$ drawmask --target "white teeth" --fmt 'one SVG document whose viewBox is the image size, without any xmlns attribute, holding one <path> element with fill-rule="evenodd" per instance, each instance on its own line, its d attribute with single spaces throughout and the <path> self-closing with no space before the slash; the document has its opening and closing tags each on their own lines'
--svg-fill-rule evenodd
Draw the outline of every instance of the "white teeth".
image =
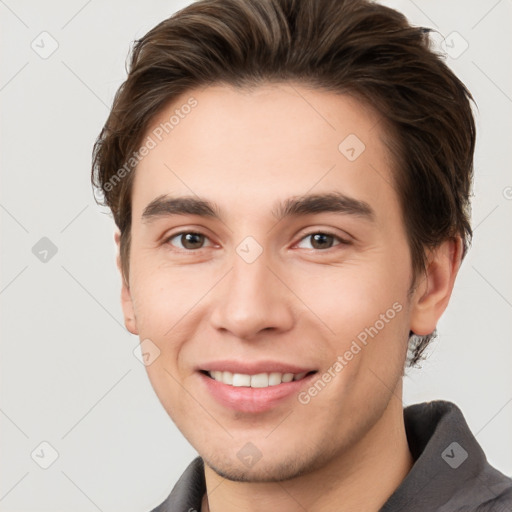
<svg viewBox="0 0 512 512">
<path fill-rule="evenodd" d="M 269 377 L 268 382 L 269 386 L 277 385 L 281 383 L 281 377 L 282 377 L 281 373 L 273 372 L 269 374 Z"/>
<path fill-rule="evenodd" d="M 233 386 L 238 387 L 245 386 L 250 387 L 251 383 L 251 377 L 250 375 L 234 373 L 233 375 L 232 384 Z"/>
<path fill-rule="evenodd" d="M 223 383 L 236 387 L 244 387 L 263 388 L 302 379 L 306 376 L 307 372 L 299 373 L 300 374 L 286 373 L 282 374 L 277 372 L 263 373 L 253 375 L 234 373 L 227 371 L 210 371 L 209 374 L 212 378 Z"/>
<path fill-rule="evenodd" d="M 250 386 L 254 388 L 261 388 L 268 387 L 269 385 L 269 375 L 265 373 L 259 373 L 261 374 L 252 375 L 250 378 Z"/>
</svg>

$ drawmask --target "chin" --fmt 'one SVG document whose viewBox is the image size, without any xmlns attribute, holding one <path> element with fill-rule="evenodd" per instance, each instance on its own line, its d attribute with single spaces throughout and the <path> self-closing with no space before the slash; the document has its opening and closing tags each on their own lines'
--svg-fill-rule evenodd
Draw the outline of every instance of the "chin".
<svg viewBox="0 0 512 512">
<path fill-rule="evenodd" d="M 225 454 L 211 456 L 201 455 L 206 465 L 218 475 L 231 481 L 240 482 L 250 482 L 257 483 L 286 481 L 309 473 L 325 465 L 327 454 L 313 453 L 297 453 L 296 448 L 292 448 L 291 453 L 287 454 L 280 450 L 274 450 L 274 457 L 266 456 L 255 448 L 249 448 L 245 446 L 232 456 L 227 458 Z M 253 453 L 253 460 L 244 462 L 244 454 Z"/>
</svg>

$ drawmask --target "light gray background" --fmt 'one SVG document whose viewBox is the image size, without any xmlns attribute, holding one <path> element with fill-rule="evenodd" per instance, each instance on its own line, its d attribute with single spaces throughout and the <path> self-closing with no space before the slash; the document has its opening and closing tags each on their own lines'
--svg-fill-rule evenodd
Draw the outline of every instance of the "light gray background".
<svg viewBox="0 0 512 512">
<path fill-rule="evenodd" d="M 91 147 L 105 120 L 116 89 L 125 78 L 124 63 L 131 42 L 190 1 L 50 1 L 0 0 L 2 65 L 0 80 L 2 181 L 0 203 L 2 238 L 0 297 L 2 311 L 0 511 L 148 511 L 164 499 L 195 454 L 163 410 L 150 385 L 143 366 L 132 353 L 139 340 L 124 329 L 119 301 L 120 280 L 114 264 L 113 220 L 93 202 L 89 178 Z M 443 398 L 458 403 L 492 464 L 507 474 L 512 474 L 512 345 L 511 341 L 512 273 L 510 262 L 512 235 L 510 223 L 512 205 L 511 142 L 512 107 L 511 38 L 512 1 L 396 0 L 383 3 L 403 11 L 414 24 L 437 28 L 453 53 L 446 60 L 473 93 L 479 107 L 473 223 L 475 228 L 474 245 L 463 264 L 451 303 L 439 326 L 440 335 L 422 369 L 407 372 L 404 404 Z M 33 245 L 47 236 L 59 251 L 44 264 L 32 252 Z M 46 30 L 58 43 L 58 49 L 45 60 L 31 48 L 32 41 L 40 52 L 51 50 L 51 39 L 39 35 Z M 60 455 L 48 469 L 42 469 L 30 456 L 42 463 L 52 455 L 42 442 L 49 442 Z M 470 47 L 455 59 L 466 41 Z"/>
</svg>

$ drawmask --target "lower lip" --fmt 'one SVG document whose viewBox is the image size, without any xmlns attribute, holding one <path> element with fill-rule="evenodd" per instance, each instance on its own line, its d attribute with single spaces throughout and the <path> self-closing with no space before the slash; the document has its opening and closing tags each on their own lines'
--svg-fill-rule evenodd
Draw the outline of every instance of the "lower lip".
<svg viewBox="0 0 512 512">
<path fill-rule="evenodd" d="M 222 405 L 226 407 L 237 411 L 249 413 L 258 413 L 266 411 L 278 405 L 287 398 L 294 394 L 298 394 L 301 389 L 308 384 L 316 374 L 311 374 L 298 381 L 293 381 L 263 388 L 242 387 L 237 387 L 225 384 L 210 377 L 198 371 L 200 377 L 210 394 Z"/>
</svg>

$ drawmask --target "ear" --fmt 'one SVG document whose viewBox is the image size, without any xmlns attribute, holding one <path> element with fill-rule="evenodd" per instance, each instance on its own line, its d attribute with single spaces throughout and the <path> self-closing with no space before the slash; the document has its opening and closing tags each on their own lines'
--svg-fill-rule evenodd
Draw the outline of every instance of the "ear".
<svg viewBox="0 0 512 512">
<path fill-rule="evenodd" d="M 122 270 L 120 251 L 120 232 L 118 228 L 116 228 L 114 237 L 116 245 L 116 264 L 121 276 L 122 285 L 121 292 L 121 304 L 123 312 L 125 326 L 129 332 L 135 335 L 139 334 L 137 329 L 133 303 L 130 291 L 129 284 L 125 281 Z"/>
<path fill-rule="evenodd" d="M 420 280 L 414 292 L 412 302 L 410 331 L 418 335 L 428 335 L 434 331 L 441 316 L 448 304 L 462 259 L 462 239 L 458 236 L 444 242 L 428 253 L 426 273 Z"/>
</svg>

